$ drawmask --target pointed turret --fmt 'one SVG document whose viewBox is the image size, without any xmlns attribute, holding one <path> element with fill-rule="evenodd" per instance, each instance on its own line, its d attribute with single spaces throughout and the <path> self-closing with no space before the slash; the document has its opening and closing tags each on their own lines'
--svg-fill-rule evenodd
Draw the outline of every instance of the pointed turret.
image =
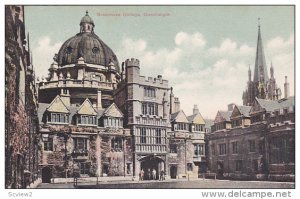
<svg viewBox="0 0 300 199">
<path fill-rule="evenodd" d="M 248 81 L 251 82 L 251 72 L 250 65 L 249 63 L 248 76 Z"/>
<path fill-rule="evenodd" d="M 264 52 L 263 45 L 262 41 L 260 28 L 260 24 L 259 23 L 258 30 L 258 35 L 257 46 L 255 63 L 254 76 L 254 82 L 258 82 L 261 80 L 264 82 L 268 81 L 268 74 L 267 69 Z"/>
<path fill-rule="evenodd" d="M 271 79 L 274 79 L 274 68 L 272 62 L 271 63 L 270 71 Z"/>
<path fill-rule="evenodd" d="M 289 84 L 287 80 L 287 76 L 285 76 L 284 90 L 284 98 L 288 98 L 289 96 Z"/>
</svg>

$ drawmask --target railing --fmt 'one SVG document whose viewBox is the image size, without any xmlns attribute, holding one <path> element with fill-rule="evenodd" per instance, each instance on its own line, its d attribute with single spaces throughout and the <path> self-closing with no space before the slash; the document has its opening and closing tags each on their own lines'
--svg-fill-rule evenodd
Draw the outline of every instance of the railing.
<svg viewBox="0 0 300 199">
<path fill-rule="evenodd" d="M 136 151 L 139 152 L 149 152 L 162 153 L 166 153 L 166 145 L 162 145 L 148 144 L 136 144 Z"/>
<path fill-rule="evenodd" d="M 111 90 L 114 88 L 114 83 L 108 82 L 102 82 L 91 80 L 77 80 L 71 79 L 67 80 L 63 79 L 65 80 L 52 81 L 44 82 L 40 82 L 39 84 L 39 88 L 42 89 L 55 88 L 59 87 L 63 87 L 88 88 L 99 88 Z"/>
</svg>

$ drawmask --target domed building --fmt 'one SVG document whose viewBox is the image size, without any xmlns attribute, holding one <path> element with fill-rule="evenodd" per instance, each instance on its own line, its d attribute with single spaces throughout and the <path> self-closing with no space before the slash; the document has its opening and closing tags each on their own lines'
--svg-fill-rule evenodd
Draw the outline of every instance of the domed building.
<svg viewBox="0 0 300 199">
<path fill-rule="evenodd" d="M 113 102 L 112 93 L 120 79 L 120 72 L 118 60 L 115 54 L 94 32 L 95 25 L 92 18 L 87 14 L 80 20 L 80 32 L 65 41 L 58 52 L 54 57 L 54 62 L 50 65 L 48 77 L 42 79 L 39 85 L 39 100 L 43 103 L 49 103 L 60 93 L 64 94 L 68 98 L 66 104 L 74 104 L 79 105 L 88 97 L 94 107 L 101 108 L 103 107 L 97 107 L 102 103 L 104 107 L 108 107 Z"/>
<path fill-rule="evenodd" d="M 119 176 L 132 175 L 132 163 L 130 150 L 131 146 L 131 138 L 129 129 L 123 129 L 123 114 L 113 101 L 113 94 L 120 80 L 120 72 L 118 60 L 114 52 L 95 34 L 94 29 L 95 25 L 92 18 L 87 14 L 80 20 L 80 32 L 74 36 L 65 41 L 57 53 L 54 57 L 54 61 L 49 68 L 49 73 L 47 78 L 43 78 L 37 83 L 39 104 L 38 115 L 40 126 L 40 130 L 42 141 L 42 154 L 40 168 L 43 182 L 50 182 L 52 178 L 64 178 L 76 176 Z"/>
<path fill-rule="evenodd" d="M 53 178 L 63 178 L 75 176 L 79 173 L 81 177 L 94 176 L 123 176 L 138 179 L 139 174 L 144 171 L 146 180 L 158 179 L 160 174 L 168 175 L 172 178 L 198 177 L 199 167 L 205 163 L 204 142 L 203 118 L 197 110 L 188 120 L 180 109 L 179 99 L 175 97 L 167 81 L 160 74 L 156 77 L 147 77 L 140 75 L 140 63 L 138 59 L 128 59 L 122 63 L 122 72 L 115 54 L 94 32 L 95 24 L 87 11 L 85 16 L 80 20 L 80 32 L 65 41 L 58 52 L 54 57 L 54 61 L 49 68 L 48 78 L 42 78 L 38 85 L 39 109 L 38 114 L 43 147 L 41 163 L 42 182 L 49 182 Z M 177 125 L 186 127 L 177 130 Z M 173 116 L 172 125 L 170 120 Z M 194 149 L 198 152 L 193 153 Z"/>
</svg>

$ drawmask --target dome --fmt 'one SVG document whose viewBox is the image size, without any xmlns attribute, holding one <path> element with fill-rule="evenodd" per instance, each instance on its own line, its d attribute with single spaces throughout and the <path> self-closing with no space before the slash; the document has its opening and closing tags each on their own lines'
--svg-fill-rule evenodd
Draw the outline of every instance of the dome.
<svg viewBox="0 0 300 199">
<path fill-rule="evenodd" d="M 57 58 L 57 62 L 59 66 L 63 66 L 71 64 L 75 64 L 78 62 L 78 58 L 83 57 L 85 63 L 92 64 L 107 66 L 112 62 L 115 66 L 117 71 L 119 72 L 119 64 L 116 56 L 109 46 L 108 46 L 89 28 L 84 28 L 91 24 L 93 25 L 93 20 L 86 14 L 81 20 L 80 25 L 81 23 L 81 32 L 70 38 L 64 42 L 59 51 Z"/>
<path fill-rule="evenodd" d="M 89 23 L 93 25 L 94 25 L 94 22 L 92 18 L 88 15 L 88 11 L 86 11 L 86 15 L 83 17 L 82 18 L 80 24 L 81 25 L 84 23 Z"/>
</svg>

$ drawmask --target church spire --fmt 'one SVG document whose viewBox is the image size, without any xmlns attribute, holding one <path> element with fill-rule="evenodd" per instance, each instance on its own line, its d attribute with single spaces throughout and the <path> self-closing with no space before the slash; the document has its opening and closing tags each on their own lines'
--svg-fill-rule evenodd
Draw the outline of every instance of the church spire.
<svg viewBox="0 0 300 199">
<path fill-rule="evenodd" d="M 254 82 L 258 82 L 261 80 L 264 82 L 268 81 L 268 74 L 267 69 L 264 52 L 263 47 L 263 45 L 261 35 L 260 21 L 259 20 L 258 29 L 258 37 L 257 42 L 256 57 L 255 61 L 254 78 Z M 260 20 L 260 18 L 257 19 Z"/>
<path fill-rule="evenodd" d="M 274 78 L 274 68 L 272 63 L 271 61 L 270 74 L 271 78 Z"/>
<path fill-rule="evenodd" d="M 251 82 L 251 72 L 250 65 L 249 63 L 248 76 L 248 81 Z"/>
</svg>

